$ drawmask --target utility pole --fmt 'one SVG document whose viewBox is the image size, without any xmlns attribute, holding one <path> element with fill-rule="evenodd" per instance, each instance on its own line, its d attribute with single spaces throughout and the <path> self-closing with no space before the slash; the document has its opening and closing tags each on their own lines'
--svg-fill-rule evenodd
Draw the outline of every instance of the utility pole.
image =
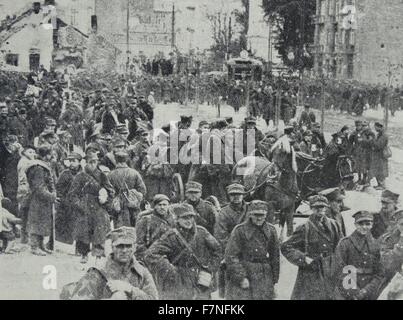
<svg viewBox="0 0 403 320">
<path fill-rule="evenodd" d="M 130 45 L 130 33 L 129 28 L 130 10 L 130 0 L 127 0 L 127 12 L 126 29 L 126 49 L 127 49 L 126 53 L 127 57 L 126 68 L 126 72 L 128 72 L 129 65 L 130 63 L 129 59 Z"/>
<path fill-rule="evenodd" d="M 171 46 L 174 51 L 176 44 L 176 36 L 175 27 L 176 21 L 175 10 L 175 6 L 173 3 L 172 10 L 172 19 L 171 34 L 172 32 L 171 39 Z"/>
<path fill-rule="evenodd" d="M 324 132 L 325 114 L 325 106 L 326 102 L 325 89 L 325 80 L 323 72 L 323 70 L 320 78 L 321 86 L 321 130 L 322 134 Z"/>
</svg>

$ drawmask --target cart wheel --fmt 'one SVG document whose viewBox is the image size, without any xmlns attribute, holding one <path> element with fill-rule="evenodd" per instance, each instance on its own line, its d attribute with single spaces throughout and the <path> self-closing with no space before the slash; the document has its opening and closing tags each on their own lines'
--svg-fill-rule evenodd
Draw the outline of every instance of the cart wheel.
<svg viewBox="0 0 403 320">
<path fill-rule="evenodd" d="M 221 210 L 221 206 L 217 198 L 218 197 L 216 197 L 212 195 L 211 195 L 204 200 L 207 201 L 211 203 L 215 207 L 218 212 L 222 211 Z"/>
<path fill-rule="evenodd" d="M 182 202 L 185 200 L 184 187 L 181 175 L 179 173 L 175 173 L 172 178 L 173 182 L 173 197 L 175 202 Z"/>
</svg>

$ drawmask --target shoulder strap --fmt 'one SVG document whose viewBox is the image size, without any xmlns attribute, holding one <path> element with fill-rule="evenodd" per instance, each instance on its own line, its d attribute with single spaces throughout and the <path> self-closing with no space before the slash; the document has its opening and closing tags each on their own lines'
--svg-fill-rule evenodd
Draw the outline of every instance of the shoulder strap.
<svg viewBox="0 0 403 320">
<path fill-rule="evenodd" d="M 199 266 L 203 266 L 202 265 L 200 261 L 194 252 L 192 248 L 188 243 L 183 237 L 177 229 L 174 229 L 174 231 L 182 245 L 185 247 L 182 251 L 178 256 L 181 256 L 185 250 L 188 250 L 190 253 L 194 258 Z"/>
<path fill-rule="evenodd" d="M 307 256 L 308 253 L 308 238 L 309 226 L 310 222 L 309 220 L 305 223 L 304 238 L 304 251 Z"/>
</svg>

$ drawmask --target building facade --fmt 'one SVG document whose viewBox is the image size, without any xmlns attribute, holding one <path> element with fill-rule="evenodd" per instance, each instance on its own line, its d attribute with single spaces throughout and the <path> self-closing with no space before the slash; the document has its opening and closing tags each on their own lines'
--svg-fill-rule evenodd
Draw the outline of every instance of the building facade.
<svg viewBox="0 0 403 320">
<path fill-rule="evenodd" d="M 389 84 L 395 86 L 403 84 L 403 68 L 399 67 L 403 62 L 403 18 L 403 2 L 399 0 L 386 0 L 382 1 L 370 0 L 316 0 L 315 33 L 314 53 L 315 59 L 314 70 L 316 74 L 324 74 L 330 77 L 341 79 L 353 79 L 364 83 L 381 84 Z"/>
</svg>

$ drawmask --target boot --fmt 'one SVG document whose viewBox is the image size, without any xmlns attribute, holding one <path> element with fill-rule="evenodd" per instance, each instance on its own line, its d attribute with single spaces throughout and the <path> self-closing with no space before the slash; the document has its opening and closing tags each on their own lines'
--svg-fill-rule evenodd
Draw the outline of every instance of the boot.
<svg viewBox="0 0 403 320">
<path fill-rule="evenodd" d="M 34 255 L 41 256 L 46 256 L 46 253 L 37 247 L 31 249 L 31 253 Z"/>
</svg>

